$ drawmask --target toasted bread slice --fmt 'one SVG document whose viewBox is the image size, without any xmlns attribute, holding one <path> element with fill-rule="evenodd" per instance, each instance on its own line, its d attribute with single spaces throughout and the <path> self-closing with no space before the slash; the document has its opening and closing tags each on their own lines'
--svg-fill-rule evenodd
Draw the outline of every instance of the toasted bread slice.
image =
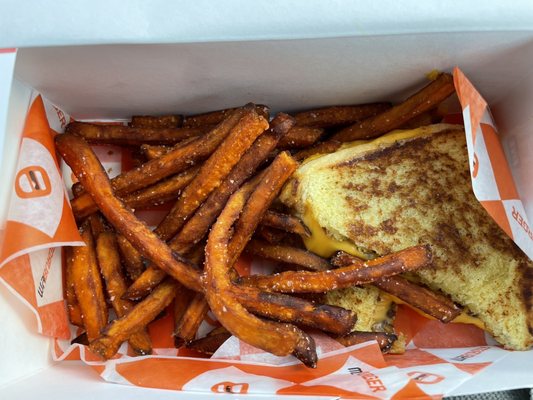
<svg viewBox="0 0 533 400">
<path fill-rule="evenodd" d="M 361 253 L 382 255 L 419 244 L 431 244 L 434 257 L 433 266 L 416 273 L 421 282 L 436 290 L 441 290 L 484 322 L 487 331 L 507 348 L 521 350 L 529 348 L 533 343 L 532 297 L 533 279 L 533 264 L 498 226 L 475 198 L 472 190 L 464 130 L 461 126 L 439 124 L 408 131 L 397 131 L 371 142 L 350 147 L 305 162 L 295 173 L 282 192 L 280 199 L 308 224 L 318 225 L 337 243 L 351 241 Z M 322 247 L 315 243 L 315 250 Z"/>
</svg>

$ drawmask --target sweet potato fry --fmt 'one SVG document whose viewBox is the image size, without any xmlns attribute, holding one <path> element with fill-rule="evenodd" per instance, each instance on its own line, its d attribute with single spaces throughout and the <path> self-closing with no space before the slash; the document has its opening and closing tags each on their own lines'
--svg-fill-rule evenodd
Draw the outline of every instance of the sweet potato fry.
<svg viewBox="0 0 533 400">
<path fill-rule="evenodd" d="M 112 306 L 116 314 L 119 318 L 125 315 L 134 307 L 134 303 L 120 298 L 127 287 L 121 268 L 120 260 L 118 252 L 118 247 L 114 233 L 110 232 L 102 232 L 97 239 L 96 251 L 101 273 L 104 279 L 107 293 Z M 151 354 L 152 350 L 151 340 L 146 330 L 142 329 L 132 334 L 128 340 L 133 350 L 137 354 L 142 355 Z"/>
<path fill-rule="evenodd" d="M 344 251 L 337 251 L 330 259 L 330 264 L 337 268 L 345 267 L 356 264 L 363 266 L 365 260 L 350 254 Z"/>
<path fill-rule="evenodd" d="M 89 194 L 84 191 L 84 192 L 77 197 L 71 200 L 71 206 L 75 217 L 77 221 L 81 221 L 85 218 L 98 210 L 96 205 Z"/>
<path fill-rule="evenodd" d="M 343 142 L 348 142 L 360 139 L 370 139 L 381 135 L 391 130 L 404 126 L 411 120 L 418 117 L 425 112 L 436 108 L 441 102 L 454 93 L 453 78 L 448 74 L 440 74 L 437 79 L 401 103 L 381 113 L 345 128 L 334 135 L 326 141 L 317 144 L 309 148 L 301 150 L 293 155 L 296 160 L 302 161 L 309 157 L 320 154 L 326 154 L 331 153 L 339 149 Z"/>
<path fill-rule="evenodd" d="M 276 261 L 293 264 L 300 266 L 307 270 L 316 271 L 325 271 L 331 269 L 330 263 L 326 260 L 306 250 L 282 245 L 274 245 L 258 240 L 251 240 L 246 246 L 245 251 L 250 254 Z"/>
<path fill-rule="evenodd" d="M 231 290 L 234 297 L 251 313 L 280 322 L 285 322 L 318 329 L 338 335 L 343 335 L 350 332 L 356 321 L 356 316 L 350 311 L 339 307 L 327 305 L 317 305 L 303 299 L 288 296 L 283 294 L 263 292 L 254 288 L 232 285 Z M 193 338 L 207 310 L 201 300 L 204 297 L 197 294 L 195 298 L 197 305 L 187 308 L 189 303 L 180 301 L 179 314 L 174 316 L 178 326 L 184 324 L 192 328 L 189 337 Z M 175 347 L 180 347 L 188 340 L 183 335 L 175 335 Z M 200 312 L 190 314 L 197 321 L 196 325 L 189 322 L 186 316 L 191 308 Z M 176 297 L 175 302 L 180 298 L 179 292 Z M 188 292 L 188 300 L 192 292 Z"/>
<path fill-rule="evenodd" d="M 166 144 L 173 145 L 185 139 L 202 135 L 207 131 L 207 127 L 187 128 L 164 128 L 136 127 L 112 124 L 108 125 L 104 124 L 95 124 L 75 121 L 67 125 L 66 132 L 84 137 L 88 142 L 98 144 L 110 144 L 126 146 L 139 146 L 143 144 Z"/>
<path fill-rule="evenodd" d="M 72 185 L 71 190 L 74 198 L 78 198 L 82 193 L 83 195 L 84 189 L 80 182 L 77 182 Z"/>
<path fill-rule="evenodd" d="M 194 246 L 193 245 L 192 249 L 187 252 L 186 253 L 186 258 L 190 260 L 196 265 L 203 266 L 205 258 L 205 239 Z"/>
<path fill-rule="evenodd" d="M 397 297 L 406 303 L 445 323 L 449 322 L 456 318 L 462 311 L 451 299 L 443 295 L 409 281 L 403 277 L 390 276 L 392 277 L 383 278 L 377 281 L 374 285 L 380 289 Z"/>
<path fill-rule="evenodd" d="M 251 313 L 280 322 L 286 322 L 301 326 L 305 326 L 318 329 L 338 335 L 343 335 L 349 333 L 356 322 L 356 317 L 351 311 L 338 307 L 320 304 L 316 305 L 308 301 L 278 293 L 263 292 L 255 288 L 232 285 L 231 290 L 233 296 Z M 175 300 L 180 302 L 179 310 L 181 310 L 175 317 L 177 326 L 183 324 L 182 320 L 187 321 L 185 309 L 189 310 L 188 306 L 191 295 L 189 291 L 184 300 L 180 300 L 183 296 L 178 291 Z M 190 329 L 195 334 L 207 311 L 201 307 L 193 307 L 203 313 L 199 313 L 202 317 L 196 317 L 193 312 L 196 323 L 184 322 Z M 174 337 L 176 347 L 182 346 L 186 338 L 178 335 Z M 201 297 L 198 293 L 195 300 L 201 305 Z M 189 337 L 193 337 L 192 333 Z"/>
<path fill-rule="evenodd" d="M 185 171 L 209 156 L 219 145 L 243 116 L 248 115 L 251 111 L 243 108 L 237 110 L 210 132 L 184 145 L 177 145 L 169 152 L 138 167 L 119 175 L 111 180 L 113 189 L 117 195 L 122 196 L 144 188 L 172 175 Z M 97 208 L 89 194 L 86 193 L 70 202 L 75 216 L 78 220 L 95 212 Z"/>
<path fill-rule="evenodd" d="M 350 311 L 337 307 L 325 305 L 315 305 L 305 300 L 275 293 L 260 292 L 256 288 L 232 285 L 231 290 L 234 297 L 250 312 L 271 319 L 282 322 L 287 322 L 319 329 L 341 335 L 348 333 L 355 323 L 355 316 Z M 190 291 L 183 293 L 183 288 L 177 290 L 175 302 L 175 321 L 179 324 L 188 305 L 192 295 Z M 184 341 L 176 336 L 175 341 L 176 347 L 181 347 Z"/>
<path fill-rule="evenodd" d="M 246 195 L 241 191 L 237 191 L 229 200 L 210 232 L 206 247 L 206 297 L 213 313 L 226 329 L 243 341 L 279 356 L 293 354 L 309 367 L 315 367 L 317 359 L 315 347 L 313 339 L 302 331 L 292 325 L 272 322 L 262 320 L 250 314 L 246 310 L 234 297 L 230 289 L 232 285 L 228 273 L 231 267 L 232 256 L 229 248 L 230 232 L 235 221 L 239 216 L 246 202 Z"/>
<path fill-rule="evenodd" d="M 146 162 L 147 161 L 143 154 L 141 152 L 139 147 L 135 147 L 129 149 L 131 164 L 128 169 L 131 168 L 136 168 L 140 166 Z"/>
<path fill-rule="evenodd" d="M 70 134 L 56 135 L 55 141 L 57 150 L 70 167 L 99 208 L 102 213 L 118 232 L 125 236 L 141 254 L 188 288 L 195 290 L 201 290 L 200 276 L 192 265 L 172 252 L 170 248 L 163 242 L 120 201 L 114 194 L 108 177 L 93 151 L 83 138 Z"/>
<path fill-rule="evenodd" d="M 236 108 L 229 108 L 227 109 L 219 110 L 195 115 L 189 116 L 184 117 L 183 125 L 184 127 L 193 128 L 201 127 L 218 124 L 219 123 L 236 110 Z M 258 104 L 254 106 L 256 113 L 261 116 L 267 121 L 269 120 L 269 109 L 267 106 Z"/>
<path fill-rule="evenodd" d="M 268 155 L 282 136 L 294 125 L 293 119 L 285 114 L 278 114 L 273 121 L 269 131 L 258 137 L 251 147 L 243 156 L 220 186 L 215 190 L 211 194 L 200 208 L 170 243 L 172 249 L 181 253 L 186 251 L 204 236 L 230 196 L 255 170 Z M 183 317 L 183 321 L 179 323 L 175 331 L 175 336 L 186 342 L 192 340 L 200 324 L 208 310 L 207 302 L 202 295 L 198 295 L 193 302 Z"/>
<path fill-rule="evenodd" d="M 182 229 L 170 242 L 170 246 L 176 251 L 181 252 L 185 251 L 193 244 L 198 242 L 203 238 L 229 198 L 244 181 L 249 178 L 275 147 L 278 142 L 291 128 L 294 124 L 293 119 L 285 114 L 278 114 L 271 123 L 271 128 L 266 132 L 259 136 L 226 178 L 218 188 L 214 190 L 204 203 Z M 285 226 L 290 225 L 296 227 L 295 221 L 286 221 Z M 271 216 L 269 221 L 273 221 L 273 216 Z"/>
<path fill-rule="evenodd" d="M 298 126 L 304 126 L 322 128 L 329 128 L 350 125 L 354 123 L 368 118 L 383 112 L 390 108 L 392 104 L 383 102 L 384 103 L 375 103 L 356 105 L 334 106 L 327 107 L 305 111 L 294 114 Z"/>
<path fill-rule="evenodd" d="M 297 218 L 288 214 L 285 214 L 270 210 L 267 210 L 264 215 L 261 221 L 261 225 L 270 227 L 285 231 L 285 232 L 294 233 L 303 236 L 309 237 L 310 233 L 309 229 Z"/>
<path fill-rule="evenodd" d="M 206 336 L 202 338 L 194 340 L 187 344 L 187 348 L 189 348 L 202 353 L 210 355 L 214 354 L 218 349 L 225 341 L 231 337 L 231 333 L 224 328 L 220 329 L 216 328 L 214 333 L 210 333 Z"/>
<path fill-rule="evenodd" d="M 180 292 L 176 297 L 175 301 L 182 302 L 184 307 L 180 316 L 175 310 L 175 316 L 174 341 L 175 347 L 178 348 L 194 339 L 199 328 L 202 322 L 209 311 L 209 307 L 204 295 L 201 293 L 192 294 L 187 296 L 188 301 L 185 305 L 185 300 L 180 300 Z"/>
<path fill-rule="evenodd" d="M 238 161 L 259 135 L 268 128 L 268 122 L 253 111 L 241 119 L 235 126 L 230 133 L 210 157 L 202 166 L 196 176 L 184 190 L 182 194 L 170 212 L 158 226 L 155 231 L 164 241 L 173 237 L 209 195 L 215 189 L 220 185 Z"/>
<path fill-rule="evenodd" d="M 231 171 L 218 188 L 215 189 L 175 237 L 169 243 L 171 249 L 181 254 L 186 252 L 203 238 L 230 196 L 255 170 L 268 155 L 270 151 L 274 148 L 279 140 L 294 124 L 293 120 L 285 114 L 279 114 L 272 122 L 271 128 L 265 134 L 260 135 Z M 157 268 L 152 266 L 147 268 L 143 275 L 132 284 L 125 295 L 127 299 L 136 300 L 143 297 L 166 276 Z"/>
<path fill-rule="evenodd" d="M 149 294 L 167 275 L 166 273 L 158 268 L 154 265 L 150 264 L 134 281 L 123 295 L 122 298 L 134 301 L 140 300 Z M 196 265 L 203 265 L 203 254 L 201 256 L 201 260 L 199 260 L 200 254 L 196 253 L 192 254 L 188 253 L 186 258 Z M 180 293 L 189 291 L 181 285 L 175 300 L 178 301 L 180 298 Z M 179 319 L 175 315 L 175 321 L 179 323 Z M 189 306 L 190 298 L 185 306 Z M 203 247 L 199 249 L 203 253 Z"/>
<path fill-rule="evenodd" d="M 321 272 L 295 271 L 288 271 L 270 276 L 264 276 L 256 275 L 239 278 L 239 283 L 250 285 L 265 290 L 286 293 L 321 293 L 326 291 L 375 282 L 376 280 L 399 274 L 404 272 L 413 271 L 430 265 L 432 257 L 429 246 L 414 246 L 404 250 L 371 260 L 365 262 L 362 267 L 359 263 L 350 266 Z"/>
<path fill-rule="evenodd" d="M 108 359 L 114 356 L 122 343 L 130 338 L 135 333 L 144 328 L 160 314 L 171 302 L 175 296 L 178 283 L 171 279 L 167 279 L 158 286 L 149 296 L 132 308 L 130 312 L 106 326 L 101 336 L 90 343 L 90 349 L 104 358 Z"/>
<path fill-rule="evenodd" d="M 108 318 L 107 307 L 105 299 L 94 247 L 94 241 L 88 224 L 84 224 L 80 233 L 82 238 L 86 246 L 72 247 L 72 257 L 73 259 L 71 272 L 75 291 L 81 311 L 83 324 L 87 333 L 87 338 L 91 341 L 99 337 L 102 329 L 106 326 Z"/>
<path fill-rule="evenodd" d="M 131 280 L 136 280 L 142 273 L 145 269 L 145 264 L 140 253 L 137 251 L 125 237 L 119 234 L 117 237 L 117 242 L 121 259 L 125 269 L 128 276 Z"/>
<path fill-rule="evenodd" d="M 134 210 L 147 208 L 151 206 L 159 205 L 176 199 L 181 191 L 194 177 L 198 170 L 198 167 L 193 167 L 181 173 L 139 191 L 123 196 L 122 200 L 126 205 Z M 136 258 L 131 256 L 132 245 L 129 246 L 130 250 L 124 248 L 125 245 L 123 237 L 120 241 L 122 254 L 127 267 L 138 264 L 131 260 L 136 260 Z M 128 275 L 134 280 L 140 275 L 135 272 L 135 268 L 128 268 Z M 92 221 L 97 214 L 90 216 L 91 226 L 98 221 Z"/>
<path fill-rule="evenodd" d="M 251 194 L 234 228 L 233 235 L 229 244 L 229 253 L 232 266 L 244 249 L 262 218 L 264 214 L 278 195 L 285 182 L 292 174 L 299 164 L 286 152 L 281 152 L 272 163 L 265 171 L 264 175 L 255 189 Z"/>
<path fill-rule="evenodd" d="M 144 144 L 140 146 L 140 152 L 144 155 L 147 160 L 151 160 L 160 157 L 170 151 L 173 148 L 171 146 L 159 145 L 154 145 Z"/>
<path fill-rule="evenodd" d="M 126 292 L 124 293 L 123 298 L 128 299 L 133 301 L 137 301 L 143 298 L 151 292 L 167 275 L 165 272 L 154 265 L 149 265 L 128 288 Z"/>
<path fill-rule="evenodd" d="M 293 158 L 294 158 L 298 161 L 302 161 L 312 156 L 323 154 L 327 154 L 332 153 L 339 149 L 342 145 L 341 141 L 331 139 L 326 141 L 319 143 L 309 148 L 303 149 L 293 154 Z"/>
<path fill-rule="evenodd" d="M 274 245 L 282 243 L 287 239 L 289 234 L 284 231 L 266 226 L 261 223 L 255 231 L 254 236 L 269 243 Z"/>
<path fill-rule="evenodd" d="M 174 333 L 175 339 L 178 343 L 189 343 L 195 339 L 196 333 L 201 323 L 209 310 L 209 306 L 202 293 L 197 293 L 192 300 L 185 312 L 177 323 Z"/>
<path fill-rule="evenodd" d="M 390 276 L 390 277 L 379 279 L 372 283 L 376 287 L 385 292 L 395 296 L 406 303 L 445 323 L 450 322 L 460 314 L 461 310 L 451 299 L 444 295 L 433 291 L 425 287 L 416 284 L 400 276 Z M 332 263 L 337 266 L 345 266 L 351 264 L 356 263 L 357 259 L 346 253 L 340 252 L 333 257 Z M 363 267 L 363 261 L 359 260 L 359 262 Z"/>
<path fill-rule="evenodd" d="M 106 284 L 106 290 L 109 296 L 109 300 L 118 317 L 124 315 L 134 304 L 126 300 L 121 299 L 122 294 L 126 288 L 125 278 L 122 272 L 117 241 L 116 234 L 112 232 L 105 232 L 98 236 L 96 244 L 96 252 L 101 273 Z"/>
<path fill-rule="evenodd" d="M 70 344 L 80 344 L 86 346 L 90 345 L 89 344 L 89 342 L 86 331 L 82 333 L 73 339 L 72 339 Z"/>
<path fill-rule="evenodd" d="M 299 149 L 308 147 L 314 144 L 323 136 L 325 132 L 323 128 L 318 128 L 302 126 L 294 126 L 280 141 L 278 145 L 278 149 Z"/>
<path fill-rule="evenodd" d="M 377 115 L 343 129 L 332 137 L 332 139 L 343 142 L 373 138 L 399 127 L 411 119 L 423 113 L 436 107 L 444 100 L 455 92 L 453 77 L 449 74 L 441 73 L 436 79 L 419 91 L 401 103 Z"/>
<path fill-rule="evenodd" d="M 372 340 L 376 340 L 380 348 L 383 353 L 387 353 L 390 349 L 394 342 L 398 339 L 397 335 L 391 333 L 381 332 L 370 332 L 354 331 L 345 336 L 335 337 L 337 341 L 346 347 L 362 343 Z"/>
<path fill-rule="evenodd" d="M 314 304 L 309 301 L 299 298 L 277 293 L 264 292 L 251 287 L 232 285 L 231 291 L 235 299 L 245 307 L 250 312 L 257 315 L 277 321 L 291 323 L 300 326 L 304 326 L 318 329 L 338 335 L 344 335 L 350 332 L 354 325 L 357 319 L 354 313 L 343 308 L 329 305 L 318 304 Z"/>
<path fill-rule="evenodd" d="M 136 210 L 150 207 L 151 206 L 163 204 L 176 199 L 184 188 L 189 184 L 197 173 L 199 168 L 197 167 L 193 167 L 181 173 L 168 178 L 146 188 L 124 196 L 122 198 L 126 205 Z"/>
<path fill-rule="evenodd" d="M 139 128 L 159 128 L 157 129 L 166 128 L 180 128 L 183 124 L 183 115 L 166 115 L 162 116 L 132 116 L 129 126 Z"/>
<path fill-rule="evenodd" d="M 216 195 L 215 202 L 211 202 L 211 196 L 202 206 L 200 210 L 201 214 L 197 213 L 188 221 L 186 225 L 174 239 L 170 241 L 169 245 L 172 250 L 180 254 L 187 252 L 191 247 L 205 235 L 212 224 L 223 207 L 223 198 Z M 160 282 L 165 278 L 166 274 L 160 269 L 155 266 L 149 266 L 138 279 L 133 282 L 124 295 L 124 298 L 132 300 L 138 300 L 144 297 Z M 248 195 L 251 194 L 258 182 L 265 177 L 263 172 L 252 180 L 246 183 L 240 190 L 244 192 Z M 222 186 L 216 190 L 221 195 L 226 193 Z M 231 180 L 229 176 L 227 180 L 229 184 Z M 236 178 L 232 184 L 237 182 L 237 175 Z M 226 199 L 230 196 L 225 196 Z"/>
<path fill-rule="evenodd" d="M 105 220 L 101 214 L 99 213 L 95 213 L 88 218 L 88 220 L 93 237 L 94 238 L 96 238 L 102 233 L 109 230 L 109 228 Z"/>
<path fill-rule="evenodd" d="M 77 299 L 73 280 L 72 271 L 74 261 L 73 256 L 73 249 L 70 247 L 63 247 L 64 266 L 65 276 L 64 294 L 66 302 L 68 316 L 71 323 L 79 327 L 83 327 L 82 313 Z"/>
<path fill-rule="evenodd" d="M 443 116 L 439 112 L 438 108 L 436 108 L 425 112 L 411 119 L 404 124 L 399 127 L 399 129 L 415 129 L 420 127 L 438 123 L 442 122 Z"/>
<path fill-rule="evenodd" d="M 177 143 L 173 146 L 167 145 L 159 145 L 145 144 L 141 145 L 139 149 L 141 154 L 148 160 L 154 159 L 162 156 L 172 150 L 181 147 L 185 146 L 194 141 L 198 139 L 197 137 L 190 137 L 192 138 L 185 139 Z M 214 129 L 216 127 L 212 125 L 210 129 Z"/>
<path fill-rule="evenodd" d="M 180 325 L 181 321 L 189 306 L 189 305 L 195 296 L 195 292 L 192 291 L 182 286 L 176 290 L 176 295 L 174 299 L 174 306 L 173 310 L 175 329 Z M 176 348 L 182 347 L 184 345 L 184 341 L 180 338 L 175 336 L 174 339 L 174 343 Z"/>
<path fill-rule="evenodd" d="M 150 293 L 152 289 L 156 287 L 167 275 L 166 273 L 154 265 L 149 265 L 137 279 L 132 283 L 123 296 L 124 299 L 128 299 L 134 301 L 140 300 Z M 203 265 L 203 255 L 201 262 L 196 262 L 194 259 L 194 254 L 187 253 L 187 258 L 195 264 L 198 265 Z M 178 251 L 170 244 L 170 248 L 180 254 L 187 252 L 187 248 L 183 248 L 182 251 Z M 203 246 L 202 248 L 202 254 L 203 252 Z"/>
<path fill-rule="evenodd" d="M 215 335 L 220 333 L 224 333 L 228 332 L 227 329 L 220 325 L 207 333 L 206 336 L 210 336 Z"/>
</svg>

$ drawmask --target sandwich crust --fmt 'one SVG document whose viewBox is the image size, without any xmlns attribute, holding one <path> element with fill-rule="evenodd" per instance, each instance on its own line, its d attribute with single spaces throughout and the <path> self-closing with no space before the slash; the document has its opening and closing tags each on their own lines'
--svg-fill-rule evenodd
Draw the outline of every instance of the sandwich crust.
<svg viewBox="0 0 533 400">
<path fill-rule="evenodd" d="M 351 147 L 308 161 L 298 169 L 282 193 L 281 200 L 292 208 L 301 219 L 311 211 L 314 218 L 329 236 L 337 240 L 350 240 L 365 251 L 381 255 L 419 244 L 431 244 L 434 256 L 433 267 L 415 273 L 421 282 L 436 290 L 441 290 L 484 322 L 487 329 L 497 340 L 508 348 L 520 350 L 529 348 L 533 343 L 533 314 L 532 310 L 533 264 L 497 225 L 476 199 L 472 190 L 464 130 L 461 126 L 439 124 L 404 132 L 394 132 L 373 142 Z"/>
</svg>

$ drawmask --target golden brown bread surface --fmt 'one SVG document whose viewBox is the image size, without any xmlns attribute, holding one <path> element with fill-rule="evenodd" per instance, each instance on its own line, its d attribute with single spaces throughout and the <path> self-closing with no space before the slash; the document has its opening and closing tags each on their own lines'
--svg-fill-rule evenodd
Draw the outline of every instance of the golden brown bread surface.
<svg viewBox="0 0 533 400">
<path fill-rule="evenodd" d="M 533 344 L 533 321 L 527 319 L 532 306 L 533 264 L 495 223 L 475 198 L 472 191 L 464 131 L 462 127 L 441 124 L 402 133 L 394 133 L 371 144 L 365 144 L 349 148 L 308 161 L 298 169 L 282 192 L 281 200 L 292 208 L 298 216 L 304 219 L 311 212 L 314 218 L 330 237 L 340 240 L 348 239 L 367 251 L 384 254 L 418 244 L 431 244 L 434 256 L 433 267 L 417 272 L 419 279 L 432 288 L 442 290 L 484 322 L 488 331 L 500 342 L 511 349 L 526 349 Z"/>
</svg>

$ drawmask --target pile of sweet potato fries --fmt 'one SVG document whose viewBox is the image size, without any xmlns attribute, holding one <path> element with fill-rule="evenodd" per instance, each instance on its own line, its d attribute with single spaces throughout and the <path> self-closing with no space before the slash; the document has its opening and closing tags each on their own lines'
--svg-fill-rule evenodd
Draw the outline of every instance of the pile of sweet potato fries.
<svg viewBox="0 0 533 400">
<path fill-rule="evenodd" d="M 72 206 L 85 247 L 65 248 L 65 293 L 70 321 L 85 331 L 84 340 L 92 351 L 107 359 L 114 356 L 125 340 L 138 355 L 151 354 L 151 342 L 146 327 L 173 301 L 176 346 L 187 346 L 211 355 L 231 334 L 258 348 L 280 356 L 293 354 L 307 366 L 314 367 L 317 361 L 315 344 L 305 328 L 320 329 L 346 345 L 376 338 L 384 351 L 390 347 L 395 335 L 370 332 L 351 332 L 357 317 L 350 311 L 318 302 L 316 296 L 302 296 L 301 293 L 320 293 L 355 285 L 372 284 L 444 322 L 452 320 L 460 311 L 450 300 L 396 275 L 431 265 L 431 252 L 428 246 L 418 246 L 367 261 L 340 252 L 329 261 L 304 249 L 301 238 L 310 234 L 307 227 L 299 220 L 276 207 L 276 199 L 284 184 L 298 166 L 299 161 L 311 155 L 335 151 L 344 142 L 375 137 L 406 124 L 431 124 L 437 105 L 454 92 L 452 77 L 442 73 L 437 79 L 396 107 L 386 103 L 330 107 L 288 115 L 280 112 L 270 121 L 268 107 L 253 104 L 194 116 L 134 116 L 128 126 L 71 122 L 65 133 L 56 137 L 56 148 L 79 181 L 73 188 Z M 110 180 L 89 144 L 110 144 L 130 147 L 143 156 L 138 165 Z M 285 271 L 269 276 L 239 276 L 233 266 L 242 252 L 279 262 Z M 136 217 L 133 211 L 171 202 L 171 210 L 153 231 Z M 198 327 L 210 309 L 222 326 L 196 340 Z M 117 318 L 109 322 L 108 305 L 112 307 Z"/>
</svg>

